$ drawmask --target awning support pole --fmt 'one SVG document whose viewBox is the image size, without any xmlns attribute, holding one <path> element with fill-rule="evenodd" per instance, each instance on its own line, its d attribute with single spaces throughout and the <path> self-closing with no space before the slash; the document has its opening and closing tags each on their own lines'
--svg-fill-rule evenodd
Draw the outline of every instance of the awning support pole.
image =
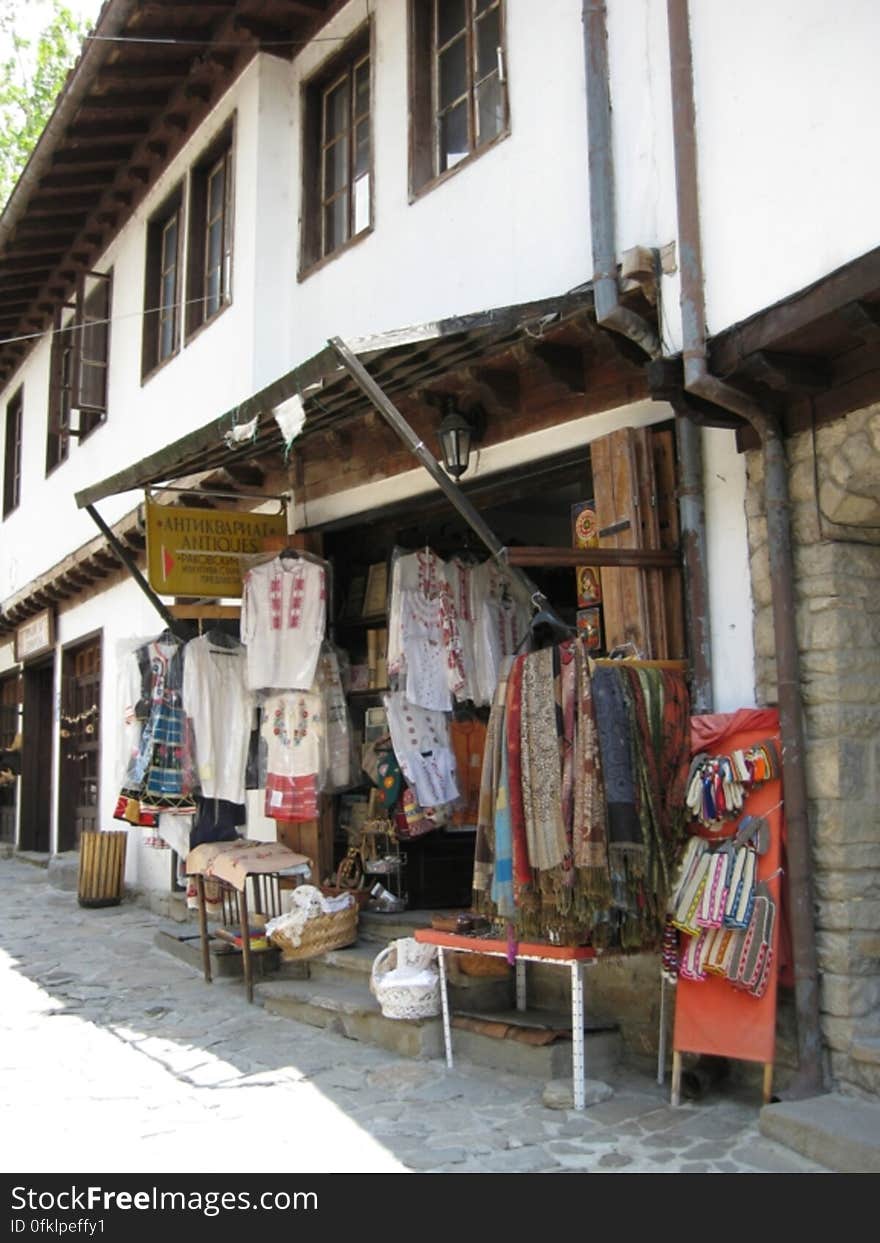
<svg viewBox="0 0 880 1243">
<path fill-rule="evenodd" d="M 404 417 L 341 338 L 335 337 L 328 340 L 356 384 L 415 456 L 441 489 L 454 507 L 493 555 L 527 589 L 535 607 L 551 615 L 561 629 L 570 629 L 555 612 L 546 597 L 520 568 L 508 564 L 506 550 L 458 484 L 447 475 Z"/>
<path fill-rule="evenodd" d="M 107 524 L 92 504 L 87 504 L 85 508 L 115 552 L 123 562 L 135 581 L 173 633 L 177 633 L 178 623 L 162 601 L 149 585 L 129 551 Z"/>
</svg>

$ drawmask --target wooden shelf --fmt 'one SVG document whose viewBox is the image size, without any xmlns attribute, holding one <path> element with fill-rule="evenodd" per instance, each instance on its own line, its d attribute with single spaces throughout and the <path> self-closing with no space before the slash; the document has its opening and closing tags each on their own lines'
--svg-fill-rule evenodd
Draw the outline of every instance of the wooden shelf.
<svg viewBox="0 0 880 1243">
<path fill-rule="evenodd" d="M 335 623 L 336 629 L 348 629 L 369 628 L 373 626 L 382 626 L 387 624 L 387 613 L 381 613 L 357 618 L 340 618 Z"/>
</svg>

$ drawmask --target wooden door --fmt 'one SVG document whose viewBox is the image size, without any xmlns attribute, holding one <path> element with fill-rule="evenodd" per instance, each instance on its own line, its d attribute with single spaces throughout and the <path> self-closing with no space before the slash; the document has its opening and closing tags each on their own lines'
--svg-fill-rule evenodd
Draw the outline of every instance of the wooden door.
<svg viewBox="0 0 880 1243">
<path fill-rule="evenodd" d="M 63 659 L 60 728 L 59 845 L 60 851 L 77 849 L 82 831 L 99 829 L 100 729 L 101 678 L 101 640 L 99 636 L 75 648 L 65 651 Z"/>
<path fill-rule="evenodd" d="M 0 680 L 0 748 L 7 749 L 13 747 L 20 733 L 20 683 L 18 674 L 14 674 Z M 0 781 L 0 842 L 13 843 L 15 839 L 16 812 L 19 781 L 15 776 L 7 781 Z"/>
<path fill-rule="evenodd" d="M 654 549 L 678 546 L 677 502 L 674 449 L 671 431 L 626 427 L 594 441 L 590 447 L 599 547 Z M 680 572 L 629 568 L 603 568 L 601 575 L 606 650 L 629 646 L 629 654 L 651 659 L 681 658 L 684 654 L 684 633 Z"/>
<path fill-rule="evenodd" d="M 47 663 L 25 667 L 23 675 L 22 758 L 20 828 L 19 845 L 23 850 L 47 853 L 50 848 L 51 799 L 52 783 L 52 746 L 54 657 Z"/>
</svg>

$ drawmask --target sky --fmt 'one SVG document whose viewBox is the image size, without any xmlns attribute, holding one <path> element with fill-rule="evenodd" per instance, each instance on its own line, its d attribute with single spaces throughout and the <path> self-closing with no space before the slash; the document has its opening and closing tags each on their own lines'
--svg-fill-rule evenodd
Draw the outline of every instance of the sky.
<svg viewBox="0 0 880 1243">
<path fill-rule="evenodd" d="M 32 38 L 38 34 L 41 28 L 48 20 L 52 11 L 52 7 L 48 0 L 11 0 L 9 7 L 14 11 L 16 26 L 22 37 Z M 65 0 L 66 7 L 72 11 L 75 16 L 88 23 L 90 28 L 93 27 L 102 6 L 102 0 Z M 6 40 L 0 33 L 0 55 L 6 51 Z"/>
</svg>

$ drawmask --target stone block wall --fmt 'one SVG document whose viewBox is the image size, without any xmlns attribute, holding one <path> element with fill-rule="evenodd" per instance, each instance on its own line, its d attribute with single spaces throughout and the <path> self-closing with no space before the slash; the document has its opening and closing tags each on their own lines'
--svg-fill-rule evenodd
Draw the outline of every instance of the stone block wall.
<svg viewBox="0 0 880 1243">
<path fill-rule="evenodd" d="M 807 773 L 816 892 L 822 1026 L 834 1084 L 846 1090 L 880 1094 L 880 406 L 873 406 L 817 430 L 815 438 L 808 431 L 787 442 L 797 617 L 807 748 Z M 761 453 L 748 453 L 747 515 L 754 599 L 757 691 L 759 704 L 776 703 L 776 677 Z"/>
</svg>

